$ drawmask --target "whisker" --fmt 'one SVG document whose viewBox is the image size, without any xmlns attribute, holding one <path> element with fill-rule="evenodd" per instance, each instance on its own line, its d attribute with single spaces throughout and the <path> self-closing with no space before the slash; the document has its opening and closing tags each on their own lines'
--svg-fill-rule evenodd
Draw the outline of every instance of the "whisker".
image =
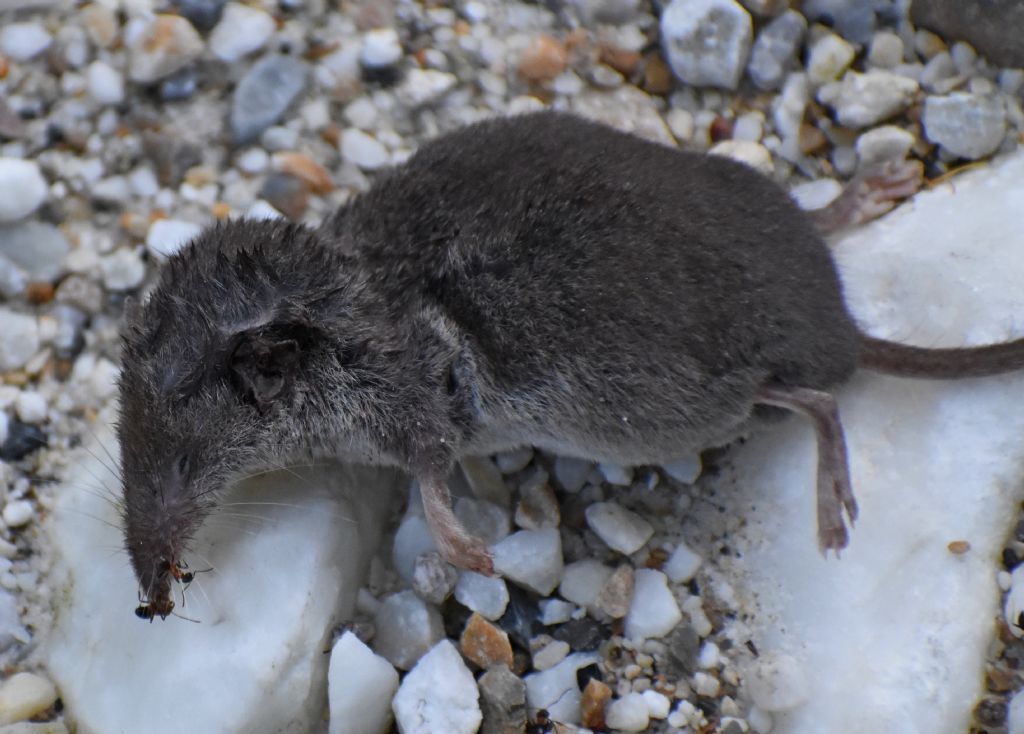
<svg viewBox="0 0 1024 734">
<path fill-rule="evenodd" d="M 115 459 L 106 446 L 100 439 L 93 427 L 92 424 L 87 421 L 85 424 L 95 440 L 109 459 L 113 466 L 119 466 L 119 462 Z"/>
</svg>

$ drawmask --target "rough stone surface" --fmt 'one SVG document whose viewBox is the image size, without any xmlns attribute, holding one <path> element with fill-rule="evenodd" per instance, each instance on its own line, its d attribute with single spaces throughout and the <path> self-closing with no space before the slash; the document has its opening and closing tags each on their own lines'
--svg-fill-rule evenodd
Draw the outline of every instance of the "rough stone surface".
<svg viewBox="0 0 1024 734">
<path fill-rule="evenodd" d="M 697 86 L 710 86 L 735 89 L 745 69 L 752 42 L 751 19 L 746 10 L 734 0 L 674 0 L 662 11 L 661 22 L 662 43 L 666 57 L 675 75 L 685 82 Z"/>
<path fill-rule="evenodd" d="M 824 85 L 818 92 L 819 101 L 833 108 L 840 123 L 853 128 L 866 127 L 883 121 L 906 109 L 911 103 L 918 88 L 917 81 L 882 70 L 871 70 L 863 74 L 851 71 L 846 73 L 841 81 Z"/>
<path fill-rule="evenodd" d="M 435 734 L 442 731 L 448 734 L 475 734 L 479 729 L 482 719 L 476 682 L 453 644 L 448 640 L 442 640 L 427 653 L 404 679 L 393 701 L 393 709 L 400 734 Z"/>
<path fill-rule="evenodd" d="M 268 127 L 281 119 L 306 84 L 307 68 L 303 62 L 289 56 L 270 55 L 262 58 L 249 70 L 236 87 L 232 102 L 231 117 L 232 134 L 236 143 L 241 144 L 253 141 Z"/>
<path fill-rule="evenodd" d="M 351 632 L 345 632 L 332 647 L 328 678 L 330 717 L 329 734 L 379 734 L 384 731 L 391 718 L 391 700 L 399 685 L 399 676 L 393 667 L 383 658 L 375 654 Z"/>
<path fill-rule="evenodd" d="M 1000 146 L 1006 133 L 1006 115 L 1004 105 L 998 97 L 976 95 L 965 93 L 955 93 L 948 96 L 928 96 L 925 100 L 922 122 L 925 136 L 928 140 L 939 145 L 949 153 L 957 157 L 976 159 L 990 155 Z"/>
<path fill-rule="evenodd" d="M 806 20 L 799 12 L 788 10 L 770 22 L 759 33 L 753 45 L 747 71 L 753 83 L 761 89 L 770 90 L 779 88 L 786 74 L 797 62 L 796 55 L 808 26 Z"/>
<path fill-rule="evenodd" d="M 0 191 L 4 192 L 0 200 L 0 222 L 11 222 L 27 216 L 40 207 L 47 195 L 47 184 L 40 171 L 38 164 L 34 161 L 5 157 L 0 157 Z"/>
</svg>

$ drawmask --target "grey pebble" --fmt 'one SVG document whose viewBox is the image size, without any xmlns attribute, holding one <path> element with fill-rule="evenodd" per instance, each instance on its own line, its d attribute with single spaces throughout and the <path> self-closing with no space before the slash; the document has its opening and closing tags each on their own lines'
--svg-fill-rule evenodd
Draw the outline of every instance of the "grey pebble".
<svg viewBox="0 0 1024 734">
<path fill-rule="evenodd" d="M 413 590 L 424 600 L 432 604 L 439 605 L 450 596 L 458 579 L 458 573 L 452 565 L 442 560 L 440 554 L 436 550 L 421 554 L 415 559 L 412 583 Z"/>
<path fill-rule="evenodd" d="M 35 317 L 5 308 L 0 308 L 0 371 L 12 370 L 21 368 L 40 349 L 40 340 L 39 327 Z"/>
<path fill-rule="evenodd" d="M 299 60 L 285 55 L 272 55 L 261 58 L 238 83 L 233 96 L 231 114 L 231 128 L 235 143 L 241 144 L 253 141 L 268 127 L 280 119 L 305 87 L 307 76 L 307 65 Z"/>
<path fill-rule="evenodd" d="M 555 478 L 561 487 L 567 492 L 573 493 L 577 492 L 583 487 L 594 468 L 592 463 L 575 458 L 558 456 L 555 461 L 554 467 Z"/>
<path fill-rule="evenodd" d="M 489 669 L 479 680 L 480 702 L 483 719 L 479 734 L 520 734 L 525 730 L 527 721 L 526 700 L 526 686 L 522 679 L 510 671 L 508 667 L 502 665 Z"/>
<path fill-rule="evenodd" d="M 925 99 L 924 110 L 922 118 L 924 137 L 955 156 L 974 160 L 991 154 L 999 147 L 1006 133 L 1006 113 L 1001 98 L 993 96 L 981 96 L 964 93 L 957 93 L 946 96 L 930 96 Z"/>
<path fill-rule="evenodd" d="M 19 297 L 23 294 L 28 283 L 28 279 L 24 271 L 4 256 L 0 255 L 0 297 L 8 300 L 12 300 Z"/>
<path fill-rule="evenodd" d="M 200 31 L 204 33 L 210 31 L 220 19 L 225 5 L 225 0 L 175 0 L 175 5 L 179 14 L 186 18 Z"/>
<path fill-rule="evenodd" d="M 807 21 L 801 14 L 790 9 L 764 26 L 753 45 L 747 71 L 755 85 L 764 90 L 778 89 L 787 72 L 796 65 L 796 55 L 807 28 Z"/>
<path fill-rule="evenodd" d="M 752 31 L 750 15 L 736 0 L 673 0 L 662 12 L 661 21 L 662 43 L 666 58 L 675 75 L 688 84 L 736 89 L 747 63 L 752 43 Z"/>
</svg>

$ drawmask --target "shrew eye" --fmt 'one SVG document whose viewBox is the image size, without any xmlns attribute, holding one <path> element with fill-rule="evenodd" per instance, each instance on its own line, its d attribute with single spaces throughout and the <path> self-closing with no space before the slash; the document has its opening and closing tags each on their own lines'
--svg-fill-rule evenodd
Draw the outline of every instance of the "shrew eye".
<svg viewBox="0 0 1024 734">
<path fill-rule="evenodd" d="M 190 467 L 190 460 L 188 454 L 182 454 L 177 463 L 177 469 L 179 476 L 183 477 L 187 475 Z"/>
</svg>

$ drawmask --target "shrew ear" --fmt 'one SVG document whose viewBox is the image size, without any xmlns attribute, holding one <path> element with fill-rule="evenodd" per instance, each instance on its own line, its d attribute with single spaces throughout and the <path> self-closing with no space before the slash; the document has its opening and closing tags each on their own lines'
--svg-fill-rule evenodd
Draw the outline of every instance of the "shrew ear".
<svg viewBox="0 0 1024 734">
<path fill-rule="evenodd" d="M 229 368 L 238 387 L 246 399 L 250 401 L 263 413 L 276 401 L 286 396 L 295 379 L 295 373 L 301 358 L 300 340 L 284 331 L 259 329 L 243 333 L 229 360 Z"/>
</svg>

